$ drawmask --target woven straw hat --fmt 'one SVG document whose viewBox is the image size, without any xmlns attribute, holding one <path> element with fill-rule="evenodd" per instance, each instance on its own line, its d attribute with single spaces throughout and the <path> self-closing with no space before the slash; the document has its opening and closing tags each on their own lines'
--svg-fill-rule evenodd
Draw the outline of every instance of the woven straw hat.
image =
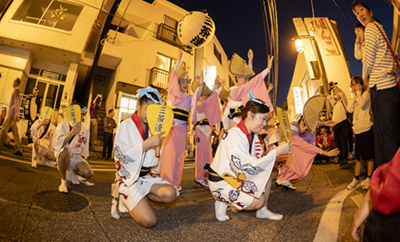
<svg viewBox="0 0 400 242">
<path fill-rule="evenodd" d="M 233 75 L 244 78 L 252 76 L 254 73 L 252 69 L 247 65 L 246 61 L 241 58 L 240 56 L 235 53 L 234 53 L 229 66 L 229 70 Z"/>
</svg>

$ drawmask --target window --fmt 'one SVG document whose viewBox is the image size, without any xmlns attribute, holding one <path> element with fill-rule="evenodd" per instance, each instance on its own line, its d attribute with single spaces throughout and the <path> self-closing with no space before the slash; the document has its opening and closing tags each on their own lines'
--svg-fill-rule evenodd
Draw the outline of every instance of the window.
<svg viewBox="0 0 400 242">
<path fill-rule="evenodd" d="M 46 77 L 52 79 L 61 81 L 65 82 L 66 80 L 66 75 L 60 73 L 44 70 L 32 67 L 29 74 Z"/>
<path fill-rule="evenodd" d="M 156 62 L 155 66 L 158 68 L 169 72 L 175 65 L 177 61 L 169 57 L 163 55 L 159 53 L 158 53 L 156 57 Z"/>
<path fill-rule="evenodd" d="M 171 28 L 176 30 L 177 29 L 178 21 L 165 15 L 164 14 L 163 23 L 164 24 L 170 27 L 171 27 Z"/>
<path fill-rule="evenodd" d="M 119 116 L 118 120 L 118 124 L 122 121 L 126 119 L 126 118 L 130 118 L 132 114 L 136 111 L 136 107 L 138 99 L 135 95 L 132 95 L 123 93 L 121 99 Z"/>
<path fill-rule="evenodd" d="M 214 45 L 214 54 L 221 64 L 222 64 L 221 54 L 218 50 L 215 44 Z"/>
<path fill-rule="evenodd" d="M 41 25 L 68 31 L 71 31 L 83 7 L 77 5 L 56 0 L 24 0 L 14 15 L 12 20 L 21 21 L 33 24 Z"/>
</svg>

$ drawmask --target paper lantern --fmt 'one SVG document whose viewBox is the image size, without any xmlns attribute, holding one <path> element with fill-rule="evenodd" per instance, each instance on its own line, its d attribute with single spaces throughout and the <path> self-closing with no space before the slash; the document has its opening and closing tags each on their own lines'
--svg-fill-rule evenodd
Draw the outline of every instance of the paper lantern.
<svg viewBox="0 0 400 242">
<path fill-rule="evenodd" d="M 180 21 L 178 25 L 178 34 L 179 38 L 183 44 L 189 46 L 193 48 L 200 48 L 204 46 L 213 38 L 215 31 L 215 25 L 212 19 L 207 14 L 202 12 L 194 11 L 185 15 Z"/>
</svg>

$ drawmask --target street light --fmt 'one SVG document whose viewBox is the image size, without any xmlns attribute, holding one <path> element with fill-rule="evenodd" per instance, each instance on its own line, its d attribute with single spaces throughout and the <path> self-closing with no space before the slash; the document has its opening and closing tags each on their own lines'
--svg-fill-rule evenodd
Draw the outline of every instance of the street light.
<svg viewBox="0 0 400 242">
<path fill-rule="evenodd" d="M 296 49 L 299 53 L 302 53 L 304 50 L 304 46 L 301 40 L 300 39 L 296 39 L 295 43 Z"/>
</svg>

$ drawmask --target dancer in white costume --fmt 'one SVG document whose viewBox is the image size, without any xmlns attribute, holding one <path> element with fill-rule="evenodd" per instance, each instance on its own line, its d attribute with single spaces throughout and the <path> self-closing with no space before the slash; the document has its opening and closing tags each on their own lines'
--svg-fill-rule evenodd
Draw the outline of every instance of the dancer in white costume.
<svg viewBox="0 0 400 242">
<path fill-rule="evenodd" d="M 53 147 L 53 142 L 54 134 L 56 127 L 50 122 L 53 111 L 50 107 L 45 107 L 42 111 L 42 115 L 32 124 L 31 129 L 32 136 L 33 140 L 32 159 L 32 167 L 35 168 L 39 165 L 44 166 L 56 166 L 56 158 L 54 154 Z"/>
<path fill-rule="evenodd" d="M 226 214 L 226 210 L 229 205 L 233 206 L 240 210 L 257 210 L 256 217 L 261 219 L 265 218 L 273 220 L 281 220 L 284 216 L 272 212 L 267 209 L 267 205 L 271 184 L 271 174 L 275 161 L 277 155 L 291 153 L 291 144 L 285 143 L 282 144 L 274 150 L 270 151 L 266 156 L 262 157 L 262 148 L 257 135 L 266 124 L 269 113 L 269 105 L 262 101 L 254 97 L 253 93 L 249 91 L 249 100 L 244 108 L 241 112 L 241 120 L 238 125 L 232 128 L 226 132 L 218 148 L 214 159 L 210 167 L 209 178 L 209 183 L 210 191 L 216 199 L 215 206 L 216 216 L 219 221 L 226 221 L 230 219 Z"/>
<path fill-rule="evenodd" d="M 61 184 L 59 187 L 59 191 L 63 193 L 68 193 L 67 182 L 67 171 L 72 172 L 75 174 L 88 179 L 93 175 L 93 171 L 88 162 L 83 158 L 89 156 L 89 144 L 90 132 L 88 127 L 84 123 L 80 121 L 73 126 L 65 120 L 56 127 L 54 138 L 54 150 L 58 165 L 58 169 L 61 176 Z M 87 109 L 83 108 L 82 118 L 83 118 Z"/>
<path fill-rule="evenodd" d="M 147 116 L 146 109 L 149 104 L 161 104 L 161 97 L 157 90 L 151 87 L 146 88 L 138 90 L 139 96 L 139 100 L 137 104 L 137 111 L 129 118 L 123 121 L 117 129 L 114 146 L 114 158 L 117 171 L 116 178 L 116 184 L 113 188 L 114 194 L 113 204 L 111 213 L 114 218 L 119 218 L 116 208 L 116 199 L 119 195 L 119 208 L 120 212 L 128 211 L 134 221 L 141 226 L 147 228 L 157 225 L 157 218 L 148 200 L 164 203 L 173 203 L 179 193 L 175 187 L 165 180 L 151 173 L 151 168 L 159 165 L 160 158 L 156 156 L 156 146 L 161 145 L 164 138 L 160 137 L 165 133 L 163 132 L 152 137 L 147 122 Z"/>
</svg>

